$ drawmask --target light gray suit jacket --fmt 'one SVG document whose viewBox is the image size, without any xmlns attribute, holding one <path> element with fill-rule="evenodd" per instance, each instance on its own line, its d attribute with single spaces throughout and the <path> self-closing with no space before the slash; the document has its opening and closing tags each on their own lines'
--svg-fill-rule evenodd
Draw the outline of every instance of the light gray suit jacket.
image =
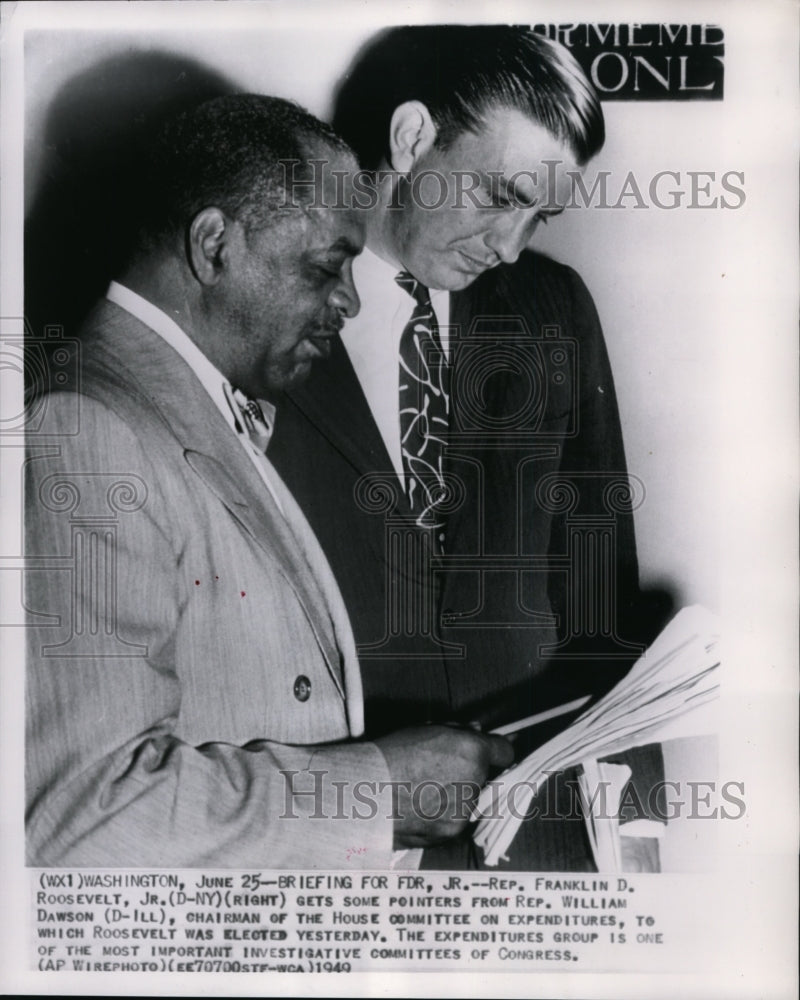
<svg viewBox="0 0 800 1000">
<path fill-rule="evenodd" d="M 283 515 L 238 440 L 189 367 L 158 335 L 116 305 L 103 301 L 89 318 L 84 335 L 80 385 L 44 397 L 50 426 L 78 406 L 79 432 L 70 437 L 32 439 L 26 470 L 27 605 L 38 624 L 30 629 L 27 682 L 27 861 L 35 865 L 385 868 L 391 855 L 392 826 L 386 762 L 374 744 L 352 742 L 364 730 L 360 680 L 349 621 L 326 560 L 293 500 L 275 475 Z"/>
</svg>

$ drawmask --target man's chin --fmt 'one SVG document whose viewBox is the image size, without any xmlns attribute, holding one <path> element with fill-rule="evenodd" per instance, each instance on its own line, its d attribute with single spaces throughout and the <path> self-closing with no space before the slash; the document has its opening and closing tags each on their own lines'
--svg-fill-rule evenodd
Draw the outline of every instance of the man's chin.
<svg viewBox="0 0 800 1000">
<path fill-rule="evenodd" d="M 476 281 L 484 271 L 479 272 L 469 272 L 471 273 L 458 272 L 449 285 L 447 290 L 454 291 L 459 291 L 468 287 Z"/>
<path fill-rule="evenodd" d="M 462 267 L 453 267 L 443 268 L 439 274 L 435 275 L 428 286 L 429 288 L 445 290 L 453 292 L 463 290 L 475 282 L 489 268 L 471 267 L 466 266 Z"/>
<path fill-rule="evenodd" d="M 289 389 L 300 385 L 307 380 L 313 368 L 315 361 L 311 359 L 305 359 L 296 363 L 293 369 L 287 374 L 287 382 Z"/>
<path fill-rule="evenodd" d="M 452 292 L 459 291 L 467 287 L 480 275 L 476 273 L 470 273 L 453 268 L 446 269 L 440 269 L 421 279 L 422 283 L 429 289 L 439 291 L 447 291 Z"/>
<path fill-rule="evenodd" d="M 311 359 L 306 359 L 296 362 L 291 368 L 284 369 L 278 372 L 271 372 L 268 378 L 267 387 L 268 385 L 267 398 L 273 395 L 289 391 L 299 386 L 306 381 L 311 372 L 313 363 Z"/>
</svg>

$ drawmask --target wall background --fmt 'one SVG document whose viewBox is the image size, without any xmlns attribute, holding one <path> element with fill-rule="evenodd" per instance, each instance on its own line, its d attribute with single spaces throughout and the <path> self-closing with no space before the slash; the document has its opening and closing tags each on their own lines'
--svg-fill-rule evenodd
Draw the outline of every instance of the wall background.
<svg viewBox="0 0 800 1000">
<path fill-rule="evenodd" d="M 612 997 L 673 994 L 719 996 L 795 994 L 797 897 L 797 545 L 797 212 L 797 21 L 782 0 L 755 5 L 744 0 L 569 0 L 535 0 L 530 15 L 538 21 L 640 20 L 721 23 L 726 33 L 726 99 L 721 105 L 606 105 L 610 137 L 602 158 L 623 171 L 656 162 L 659 169 L 744 170 L 747 204 L 738 212 L 586 211 L 568 216 L 542 234 L 552 252 L 575 265 L 588 283 L 602 313 L 623 413 L 630 467 L 646 481 L 649 499 L 636 518 L 642 563 L 647 579 L 675 584 L 682 597 L 723 609 L 724 663 L 719 752 L 720 778 L 744 783 L 747 805 L 744 821 L 717 826 L 712 860 L 720 876 L 669 896 L 708 915 L 707 967 L 686 976 L 680 955 L 668 978 L 605 974 L 592 980 L 597 995 Z M 4 4 L 0 12 L 2 131 L 0 147 L 0 296 L 4 330 L 21 337 L 23 202 L 32 203 L 54 151 L 46 145 L 45 117 L 68 79 L 105 55 L 152 49 L 185 52 L 251 87 L 295 97 L 322 114 L 327 106 L 327 88 L 360 40 L 381 23 L 409 20 L 487 20 L 485 0 L 345 0 L 278 3 Z M 26 994 L 42 992 L 41 976 L 20 971 L 29 945 L 24 914 L 30 904 L 30 883 L 23 865 L 23 721 L 24 637 L 19 566 L 21 450 L 7 434 L 0 450 L 0 532 L 10 571 L 0 573 L 3 659 L 0 735 L 4 752 L 2 854 L 8 902 L 0 943 L 8 954 L 7 968 Z M 23 410 L 19 373 L 3 368 L 0 403 L 11 424 Z M 569 977 L 540 974 L 536 984 L 544 996 L 571 990 Z M 453 991 L 474 994 L 473 976 L 452 978 Z M 381 982 L 387 995 L 409 993 L 406 980 Z M 53 277 L 74 249 L 66 245 L 56 248 Z M 33 30 L 59 22 L 59 36 L 32 38 Z M 34 168 L 22 197 L 23 147 Z M 499 21 L 510 4 L 492 0 L 491 17 Z M 21 38 L 24 26 L 29 58 L 23 68 Z M 23 81 L 29 112 L 23 130 Z M 125 39 L 107 37 L 128 25 Z"/>
<path fill-rule="evenodd" d="M 679 603 L 698 602 L 718 608 L 720 576 L 719 526 L 725 503 L 719 460 L 737 445 L 726 424 L 726 411 L 743 404 L 723 386 L 728 334 L 760 279 L 750 207 L 759 194 L 745 182 L 746 202 L 739 210 L 634 208 L 632 197 L 616 210 L 593 208 L 568 212 L 537 233 L 537 246 L 577 268 L 593 294 L 604 326 L 618 390 L 630 470 L 646 484 L 647 498 L 635 517 L 644 583 L 669 586 Z M 26 209 L 30 210 L 53 166 L 52 105 L 77 76 L 106 60 L 159 54 L 186 57 L 228 79 L 235 87 L 292 97 L 323 118 L 329 114 L 331 89 L 362 42 L 373 33 L 373 25 L 319 24 L 280 26 L 264 5 L 227 19 L 225 30 L 155 28 L 152 24 L 125 31 L 110 31 L 100 18 L 97 30 L 29 32 L 26 41 Z M 633 171 L 644 193 L 651 177 L 660 170 L 678 170 L 688 200 L 688 170 L 748 172 L 754 148 L 745 146 L 730 103 L 748 82 L 737 75 L 737 38 L 734 30 L 726 34 L 726 102 L 638 103 L 604 102 L 609 140 L 586 174 L 609 169 L 609 199 L 616 201 L 627 173 Z M 103 146 L 103 125 L 93 123 L 89 108 L 80 124 Z"/>
</svg>

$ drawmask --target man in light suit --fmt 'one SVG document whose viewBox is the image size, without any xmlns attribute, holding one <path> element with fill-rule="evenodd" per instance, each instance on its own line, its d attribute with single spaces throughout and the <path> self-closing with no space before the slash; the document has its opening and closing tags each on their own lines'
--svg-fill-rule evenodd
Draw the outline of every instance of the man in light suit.
<svg viewBox="0 0 800 1000">
<path fill-rule="evenodd" d="M 139 237 L 126 268 L 88 319 L 81 336 L 82 363 L 75 384 L 44 387 L 30 405 L 45 418 L 30 442 L 26 473 L 27 605 L 32 615 L 27 678 L 27 840 L 30 865 L 385 868 L 394 850 L 436 842 L 463 829 L 466 816 L 428 806 L 419 783 L 434 778 L 455 798 L 462 782 L 483 783 L 490 765 L 508 762 L 506 742 L 445 726 L 395 732 L 373 743 L 364 742 L 361 684 L 352 631 L 336 582 L 310 527 L 264 453 L 275 416 L 268 397 L 299 383 L 359 306 L 350 268 L 364 241 L 358 214 L 334 207 L 333 168 L 351 173 L 356 165 L 348 148 L 332 131 L 294 105 L 274 98 L 240 94 L 209 102 L 173 121 L 153 150 Z M 308 187 L 313 158 L 327 159 L 328 168 Z"/>
<path fill-rule="evenodd" d="M 584 283 L 572 269 L 526 249 L 537 227 L 556 216 L 569 200 L 568 172 L 580 171 L 604 143 L 603 113 L 591 85 L 568 51 L 529 31 L 503 27 L 439 26 L 388 30 L 360 51 L 337 96 L 333 122 L 375 177 L 374 197 L 360 199 L 368 209 L 366 250 L 353 266 L 362 312 L 333 343 L 330 363 L 316 369 L 307 385 L 290 392 L 268 452 L 309 518 L 339 581 L 356 632 L 365 692 L 367 732 L 378 735 L 403 721 L 477 720 L 486 728 L 610 688 L 653 634 L 640 598 L 627 471 L 612 376 L 596 310 Z M 506 863 L 509 868 L 591 869 L 580 819 L 525 824 Z M 466 840 L 425 862 L 452 868 L 477 863 Z M 413 348 L 424 357 L 422 373 L 414 368 Z M 573 813 L 568 795 L 559 808 Z"/>
</svg>

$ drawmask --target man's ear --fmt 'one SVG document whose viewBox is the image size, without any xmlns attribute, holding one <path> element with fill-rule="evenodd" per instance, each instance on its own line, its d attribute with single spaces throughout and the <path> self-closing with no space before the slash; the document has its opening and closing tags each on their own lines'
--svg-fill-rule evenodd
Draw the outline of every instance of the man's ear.
<svg viewBox="0 0 800 1000">
<path fill-rule="evenodd" d="M 188 234 L 187 256 L 194 275 L 201 284 L 210 286 L 216 284 L 222 275 L 226 261 L 229 223 L 224 213 L 219 208 L 209 207 L 198 213 L 192 221 Z"/>
<path fill-rule="evenodd" d="M 437 136 L 437 131 L 427 107 L 419 101 L 408 101 L 398 106 L 392 116 L 389 136 L 391 167 L 401 173 L 408 173 L 419 159 L 433 147 Z"/>
</svg>

